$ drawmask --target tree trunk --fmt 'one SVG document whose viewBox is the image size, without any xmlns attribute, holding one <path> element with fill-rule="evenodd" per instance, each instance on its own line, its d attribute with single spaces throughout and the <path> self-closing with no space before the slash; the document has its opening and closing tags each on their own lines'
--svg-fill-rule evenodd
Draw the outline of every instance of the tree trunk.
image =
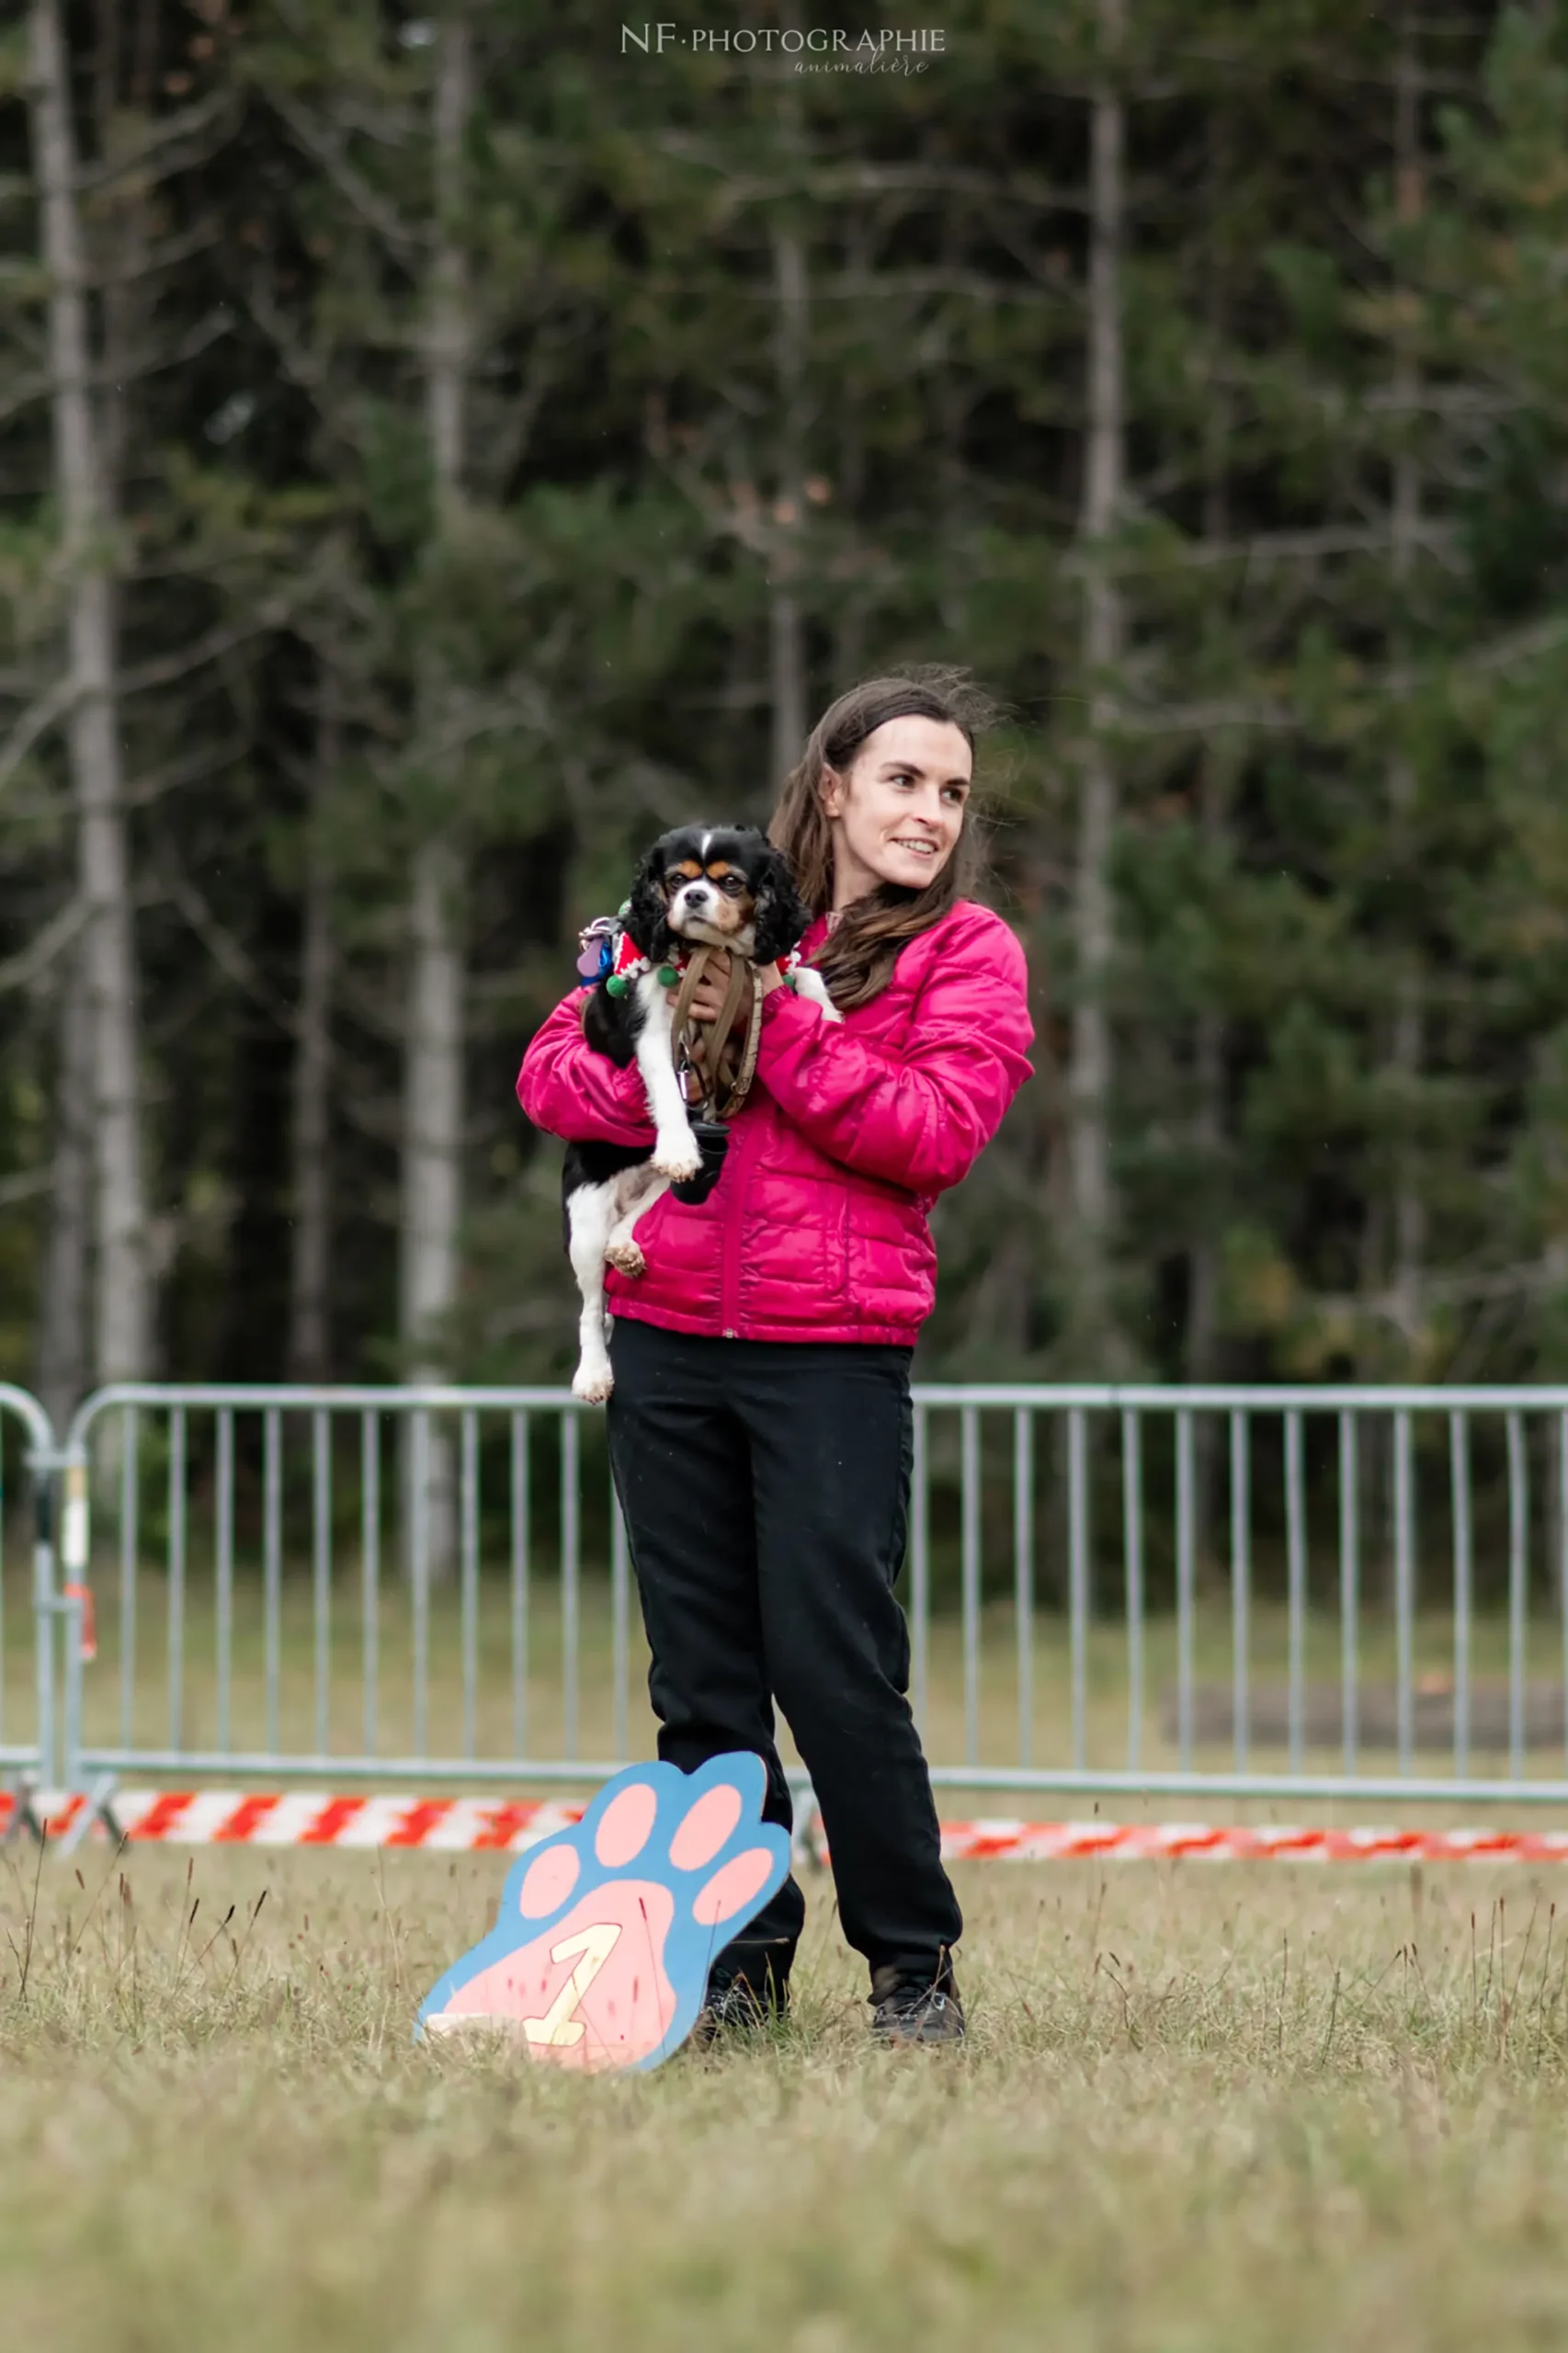
<svg viewBox="0 0 1568 2353">
<path fill-rule="evenodd" d="M 1222 1014 L 1210 1003 L 1198 1011 L 1193 1038 L 1194 1091 L 1193 1141 L 1205 1188 L 1203 1212 L 1189 1252 L 1186 1374 L 1189 1381 L 1200 1383 L 1213 1379 L 1219 1309 L 1219 1233 L 1210 1193 L 1223 1147 L 1225 1030 Z M 1204 536 L 1212 547 L 1224 542 L 1231 529 L 1229 446 L 1233 424 L 1230 395 L 1221 383 L 1211 381 L 1208 389 L 1204 438 Z M 1218 851 L 1224 842 L 1230 773 L 1218 747 L 1211 743 L 1203 748 L 1198 779 L 1197 823 L 1206 848 Z M 1212 347 L 1219 348 L 1227 326 L 1227 285 L 1217 257 L 1209 270 L 1204 319 Z M 1222 121 L 1210 141 L 1208 200 L 1218 217 L 1227 189 L 1230 143 Z M 1205 1516 L 1211 1494 L 1216 1430 L 1206 1416 L 1199 1426 L 1199 1504 Z"/>
<path fill-rule="evenodd" d="M 1219 1196 L 1224 1143 L 1225 1024 L 1221 1011 L 1211 1001 L 1199 1006 L 1193 1033 L 1193 1146 L 1199 1176 L 1199 1220 L 1189 1245 L 1185 1370 L 1187 1381 L 1199 1385 L 1215 1380 L 1220 1313 L 1221 1226 Z M 1231 397 L 1222 382 L 1211 381 L 1208 388 L 1204 436 L 1204 536 L 1216 548 L 1228 538 L 1231 526 L 1229 454 L 1233 423 Z M 1217 1415 L 1201 1415 L 1195 1425 L 1195 1549 L 1201 1576 L 1217 1565 L 1212 1532 L 1228 1520 L 1228 1502 L 1221 1499 L 1221 1447 L 1225 1426 Z M 1231 764 L 1212 742 L 1201 752 L 1197 791 L 1197 824 L 1206 849 L 1217 853 L 1223 846 L 1232 781 Z M 1211 348 L 1220 349 L 1228 325 L 1228 285 L 1218 252 L 1210 261 L 1205 299 L 1205 323 Z M 1222 210 L 1232 162 L 1226 121 L 1222 118 L 1210 142 L 1209 202 L 1217 222 Z"/>
<path fill-rule="evenodd" d="M 1193 1138 L 1198 1161 L 1206 1180 L 1212 1183 L 1223 1149 L 1224 1026 L 1222 1016 L 1210 1006 L 1198 1012 L 1194 1038 L 1194 1108 Z M 1213 1379 L 1218 1326 L 1220 1268 L 1217 1228 L 1214 1219 L 1206 1210 L 1200 1233 L 1192 1244 L 1189 1263 L 1189 1298 L 1186 1356 L 1187 1379 L 1197 1384 Z M 1204 831 L 1219 830 L 1209 810 L 1217 793 L 1206 762 L 1204 783 Z"/>
<path fill-rule="evenodd" d="M 150 1368 L 151 1309 L 142 1145 L 136 979 L 118 718 L 117 628 L 110 509 L 91 396 L 86 275 L 75 201 L 75 163 L 69 75 L 56 0 L 32 0 L 30 15 L 30 111 L 46 267 L 50 275 L 49 342 L 56 473 L 69 586 L 68 638 L 72 703 L 66 734 L 78 823 L 79 877 L 86 912 L 83 950 L 89 992 L 97 1278 L 92 1360 L 97 1381 L 146 1377 Z"/>
<path fill-rule="evenodd" d="M 461 1195 L 464 975 L 461 939 L 463 878 L 461 856 L 449 832 L 426 838 L 415 851 L 409 920 L 410 960 L 402 1139 L 401 1333 L 409 1379 L 434 1383 L 449 1377 L 438 1355 L 438 1324 L 456 1301 Z M 443 20 L 437 37 L 434 101 L 433 248 L 428 296 L 426 392 L 437 543 L 449 536 L 461 511 L 466 452 L 466 385 L 469 335 L 466 263 L 456 228 L 463 193 L 463 148 L 473 97 L 470 25 L 460 10 Z M 431 1569 L 445 1574 L 455 1559 L 456 1518 L 453 1455 L 449 1433 L 438 1426 L 431 1431 L 428 1488 Z M 427 665 L 421 685 L 421 735 L 427 745 L 437 737 L 444 680 Z M 413 1511 L 405 1516 L 405 1538 L 412 1543 Z M 413 1447 L 405 1458 L 407 1481 L 413 1480 Z"/>
<path fill-rule="evenodd" d="M 85 964 L 74 954 L 65 961 L 60 990 L 48 1230 L 40 1290 L 36 1375 L 39 1394 L 58 1433 L 88 1387 L 87 1309 L 92 1192 L 91 1128 L 92 1051 L 91 1004 Z"/>
<path fill-rule="evenodd" d="M 432 1327 L 455 1299 L 460 1193 L 461 1062 L 463 972 L 457 939 L 455 901 L 460 880 L 459 858 L 449 843 L 427 842 L 417 862 L 411 920 L 412 967 L 408 1016 L 403 1114 L 404 1177 L 403 1293 L 410 1378 L 425 1382 L 444 1380 Z"/>
<path fill-rule="evenodd" d="M 1124 210 L 1124 108 L 1108 79 L 1093 99 L 1086 449 L 1080 525 L 1086 571 L 1082 658 L 1087 685 L 1089 736 L 1082 771 L 1075 881 L 1074 927 L 1077 993 L 1074 1010 L 1070 1092 L 1071 1154 L 1074 1211 L 1074 1319 L 1080 1344 L 1104 1357 L 1110 1341 L 1109 1258 L 1113 1214 L 1108 1127 L 1112 1073 L 1112 1045 L 1107 990 L 1115 940 L 1109 864 L 1118 809 L 1117 778 L 1105 734 L 1115 716 L 1115 673 L 1123 650 L 1124 622 L 1120 592 L 1098 559 L 1101 547 L 1116 528 L 1124 491 L 1124 407 L 1119 266 Z M 1108 62 L 1120 40 L 1124 0 L 1099 0 L 1099 17 Z"/>
<path fill-rule="evenodd" d="M 832 491 L 843 527 L 855 532 L 858 541 L 863 529 L 868 461 L 866 423 L 861 396 L 846 381 L 840 386 L 833 424 L 837 435 L 837 477 Z M 846 585 L 840 596 L 833 636 L 831 689 L 834 697 L 848 689 L 863 673 L 867 619 L 873 597 L 863 578 Z M 874 247 L 864 215 L 854 213 L 844 224 L 844 246 L 839 265 L 847 278 L 865 278 L 871 270 Z"/>
<path fill-rule="evenodd" d="M 328 1281 L 331 1195 L 329 1165 L 331 1057 L 330 1015 L 334 955 L 331 877 L 322 840 L 322 809 L 335 777 L 341 748 L 330 676 L 323 671 L 324 706 L 305 822 L 307 839 L 298 1040 L 294 1070 L 292 1211 L 288 1378 L 299 1382 L 324 1383 L 330 1376 Z"/>
<path fill-rule="evenodd" d="M 467 260 L 454 230 L 464 192 L 463 149 L 473 97 L 471 33 L 465 16 L 459 9 L 442 21 L 437 40 L 434 97 L 433 241 L 426 352 L 426 419 L 431 449 L 438 533 L 448 528 L 462 495 L 466 451 L 466 386 L 468 358 Z"/>
<path fill-rule="evenodd" d="M 798 598 L 799 543 L 804 511 L 802 404 L 808 328 L 806 267 L 800 239 L 791 232 L 776 228 L 773 238 L 776 366 L 781 425 L 778 488 L 768 591 L 770 655 L 772 788 L 776 792 L 801 756 L 807 727 L 801 623 Z"/>
<path fill-rule="evenodd" d="M 1424 983 L 1419 945 L 1413 937 L 1399 956 L 1391 1058 L 1397 1088 L 1399 1138 L 1394 1171 L 1392 1313 L 1406 1349 L 1417 1350 L 1420 1336 L 1426 1216 L 1419 1179 L 1422 1148 L 1408 1108 L 1423 1067 L 1425 1036 Z M 1401 12 L 1395 91 L 1396 209 L 1402 223 L 1419 218 L 1424 194 L 1420 143 L 1420 70 L 1414 10 L 1407 0 Z M 1394 462 L 1392 511 L 1392 559 L 1397 609 L 1403 615 L 1420 524 L 1421 483 L 1415 456 L 1402 446 Z M 1396 751 L 1389 777 L 1397 866 L 1407 878 L 1413 865 L 1416 779 L 1408 756 Z M 1408 421 L 1413 417 L 1420 383 L 1415 353 L 1408 338 L 1402 338 L 1395 367 L 1396 414 Z"/>
</svg>

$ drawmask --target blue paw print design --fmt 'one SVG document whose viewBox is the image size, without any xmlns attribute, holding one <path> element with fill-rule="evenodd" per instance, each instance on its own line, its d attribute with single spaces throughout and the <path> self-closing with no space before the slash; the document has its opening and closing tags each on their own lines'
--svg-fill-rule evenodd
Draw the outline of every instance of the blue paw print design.
<svg viewBox="0 0 1568 2353">
<path fill-rule="evenodd" d="M 632 1767 L 606 1785 L 578 1824 L 528 1849 L 508 1872 L 495 1928 L 442 1976 L 419 2010 L 416 2037 L 477 2029 L 506 2033 L 531 2060 L 588 2072 L 648 2069 L 662 2063 L 687 2037 L 700 2009 L 711 1961 L 781 1885 L 790 1869 L 790 1841 L 783 1831 L 760 1820 L 767 1779 L 759 1757 L 742 1752 L 715 1759 L 690 1775 L 664 1763 Z"/>
</svg>

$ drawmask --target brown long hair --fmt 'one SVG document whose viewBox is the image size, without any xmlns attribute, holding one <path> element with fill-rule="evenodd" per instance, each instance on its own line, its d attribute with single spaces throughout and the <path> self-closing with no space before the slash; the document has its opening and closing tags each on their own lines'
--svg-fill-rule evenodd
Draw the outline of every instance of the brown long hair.
<svg viewBox="0 0 1568 2353">
<path fill-rule="evenodd" d="M 926 666 L 863 681 L 835 700 L 812 732 L 800 762 L 787 779 L 769 827 L 769 838 L 790 860 L 802 898 L 817 917 L 833 905 L 834 835 L 821 798 L 828 770 L 846 776 L 866 740 L 888 721 L 917 716 L 958 726 L 973 750 L 977 737 L 997 717 L 995 706 L 963 669 Z M 901 948 L 941 919 L 971 883 L 974 827 L 967 812 L 953 854 L 932 881 L 921 891 L 885 883 L 850 904 L 814 961 L 836 1006 L 846 1010 L 870 1001 L 886 987 Z"/>
</svg>

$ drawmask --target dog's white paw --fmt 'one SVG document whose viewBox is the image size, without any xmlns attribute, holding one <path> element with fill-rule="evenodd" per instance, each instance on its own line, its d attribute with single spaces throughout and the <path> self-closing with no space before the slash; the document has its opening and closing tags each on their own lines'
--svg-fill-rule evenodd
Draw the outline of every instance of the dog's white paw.
<svg viewBox="0 0 1568 2353">
<path fill-rule="evenodd" d="M 833 1003 L 825 984 L 819 974 L 808 969 L 801 969 L 795 976 L 793 984 L 797 995 L 801 1000 L 815 1005 L 825 1021 L 837 1025 L 843 1021 L 843 1014 Z"/>
<path fill-rule="evenodd" d="M 601 1367 L 579 1367 L 573 1379 L 572 1392 L 574 1398 L 587 1404 L 604 1404 L 612 1392 L 614 1385 L 613 1372 L 608 1365 Z"/>
<path fill-rule="evenodd" d="M 606 1263 L 627 1278 L 639 1278 L 646 1271 L 646 1260 L 641 1246 L 633 1239 L 607 1247 L 605 1254 Z"/>
<path fill-rule="evenodd" d="M 672 1182 L 685 1181 L 697 1176 L 702 1168 L 701 1154 L 695 1143 L 682 1139 L 672 1139 L 668 1145 L 656 1147 L 650 1165 L 655 1175 Z"/>
</svg>

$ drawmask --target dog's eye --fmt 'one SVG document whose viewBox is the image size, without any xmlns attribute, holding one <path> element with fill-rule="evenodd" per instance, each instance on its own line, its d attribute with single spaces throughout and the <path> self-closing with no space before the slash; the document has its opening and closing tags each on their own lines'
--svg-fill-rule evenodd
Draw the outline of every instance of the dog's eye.
<svg viewBox="0 0 1568 2353">
<path fill-rule="evenodd" d="M 727 874 L 722 879 L 721 887 L 728 895 L 736 896 L 741 894 L 744 887 L 742 878 L 733 874 Z"/>
</svg>

